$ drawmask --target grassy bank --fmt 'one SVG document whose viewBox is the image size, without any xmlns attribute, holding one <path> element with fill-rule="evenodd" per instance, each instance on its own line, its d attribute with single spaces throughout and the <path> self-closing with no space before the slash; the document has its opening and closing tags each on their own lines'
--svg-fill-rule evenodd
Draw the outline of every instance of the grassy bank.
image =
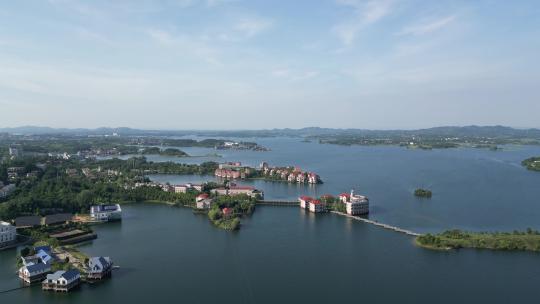
<svg viewBox="0 0 540 304">
<path fill-rule="evenodd" d="M 514 250 L 540 252 L 540 232 L 529 229 L 525 232 L 516 231 L 509 233 L 487 233 L 467 232 L 459 230 L 452 230 L 437 234 L 426 234 L 416 238 L 416 242 L 419 246 L 430 249 L 442 250 L 447 249 L 472 248 L 480 249 L 501 250 L 516 251 Z"/>
</svg>

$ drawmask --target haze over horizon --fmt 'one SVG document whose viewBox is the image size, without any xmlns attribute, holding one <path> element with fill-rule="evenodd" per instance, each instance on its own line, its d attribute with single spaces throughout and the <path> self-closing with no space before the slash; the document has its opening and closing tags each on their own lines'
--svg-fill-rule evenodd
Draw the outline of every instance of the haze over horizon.
<svg viewBox="0 0 540 304">
<path fill-rule="evenodd" d="M 155 130 L 187 130 L 302 128 L 307 126 L 368 129 L 415 129 L 441 126 L 502 125 L 520 128 L 539 128 L 540 32 L 540 3 L 536 1 L 472 1 L 360 0 L 284 1 L 277 5 L 273 1 L 209 0 L 114 1 L 48 0 L 50 1 L 6 2 L 0 9 L 0 128 L 33 125 L 68 128 L 95 128 L 112 125 Z"/>
</svg>

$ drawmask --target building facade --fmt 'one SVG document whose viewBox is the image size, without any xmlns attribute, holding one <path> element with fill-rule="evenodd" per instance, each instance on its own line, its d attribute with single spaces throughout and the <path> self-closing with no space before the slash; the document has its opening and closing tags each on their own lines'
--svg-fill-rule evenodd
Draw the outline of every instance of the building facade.
<svg viewBox="0 0 540 304">
<path fill-rule="evenodd" d="M 344 193 L 339 196 L 340 201 L 346 205 L 347 214 L 354 215 L 361 215 L 369 213 L 369 200 L 366 196 L 360 195 L 355 195 L 352 189 L 350 194 Z"/>
<path fill-rule="evenodd" d="M 72 289 L 76 287 L 80 284 L 80 275 L 79 270 L 71 269 L 66 271 L 58 271 L 52 274 L 48 274 L 45 279 L 42 283 L 42 290 L 49 290 L 63 292 L 67 292 Z"/>
<path fill-rule="evenodd" d="M 2 247 L 15 243 L 17 239 L 16 232 L 16 228 L 12 225 L 6 222 L 1 221 L 3 222 L 0 222 L 0 247 Z"/>
<path fill-rule="evenodd" d="M 90 210 L 90 214 L 92 219 L 98 221 L 117 221 L 122 219 L 122 210 L 119 204 L 115 204 L 113 205 L 102 205 L 92 206 Z"/>
</svg>

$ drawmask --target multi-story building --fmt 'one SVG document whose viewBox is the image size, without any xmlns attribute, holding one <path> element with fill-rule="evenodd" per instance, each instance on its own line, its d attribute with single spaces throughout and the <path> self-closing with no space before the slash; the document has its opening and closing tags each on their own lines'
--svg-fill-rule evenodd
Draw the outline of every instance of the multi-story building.
<svg viewBox="0 0 540 304">
<path fill-rule="evenodd" d="M 93 219 L 99 221 L 110 221 L 121 220 L 122 218 L 122 210 L 119 204 L 115 204 L 113 205 L 100 205 L 92 206 L 90 210 L 90 214 L 92 218 Z"/>
<path fill-rule="evenodd" d="M 209 196 L 208 194 L 204 193 L 200 194 L 196 197 L 196 208 L 199 209 L 210 209 L 211 206 L 213 201 Z"/>
<path fill-rule="evenodd" d="M 300 208 L 307 209 L 309 209 L 309 202 L 310 202 L 314 199 L 308 196 L 302 196 L 300 197 L 299 198 Z"/>
<path fill-rule="evenodd" d="M 4 221 L 0 222 L 0 247 L 2 247 L 15 243 L 17 238 L 16 233 L 16 228 L 10 224 Z"/>
<path fill-rule="evenodd" d="M 360 215 L 369 213 L 369 199 L 365 196 L 359 195 L 355 195 L 352 189 L 350 194 L 344 193 L 340 194 L 339 198 L 341 202 L 345 204 L 346 208 L 347 214 L 354 215 Z"/>
<path fill-rule="evenodd" d="M 312 212 L 317 213 L 322 212 L 326 212 L 326 204 L 323 202 L 322 202 L 319 200 L 314 199 L 309 202 L 309 211 Z"/>
</svg>

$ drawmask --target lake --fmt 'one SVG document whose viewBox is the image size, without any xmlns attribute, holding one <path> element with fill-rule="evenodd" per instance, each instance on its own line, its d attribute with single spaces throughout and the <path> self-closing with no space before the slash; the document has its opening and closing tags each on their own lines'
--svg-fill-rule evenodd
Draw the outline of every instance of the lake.
<svg viewBox="0 0 540 304">
<path fill-rule="evenodd" d="M 113 273 L 113 279 L 96 286 L 85 286 L 79 291 L 68 294 L 44 293 L 37 287 L 0 294 L 1 303 L 113 303 L 175 300 L 186 303 L 282 303 L 305 302 L 318 303 L 364 301 L 368 303 L 480 303 L 531 302 L 537 295 L 540 255 L 533 253 L 466 250 L 439 252 L 422 249 L 413 245 L 413 238 L 332 214 L 313 215 L 293 207 L 258 207 L 252 217 L 244 219 L 241 231 L 227 232 L 214 228 L 205 216 L 194 215 L 191 210 L 161 205 L 135 204 L 124 207 L 124 222 L 94 226 L 99 238 L 79 248 L 92 255 L 109 255 L 121 268 Z M 251 184 L 264 190 L 267 198 L 290 199 L 302 195 L 336 194 L 352 190 L 370 196 L 371 210 L 370 218 L 419 232 L 436 232 L 451 228 L 496 231 L 531 228 L 540 229 L 540 174 L 520 167 L 521 159 L 540 154 L 540 147 L 507 147 L 502 151 L 473 149 L 413 150 L 397 147 L 348 147 L 308 143 L 292 138 L 249 139 L 271 148 L 271 152 L 235 151 L 218 151 L 222 158 L 189 158 L 189 162 L 216 161 L 238 161 L 254 166 L 265 160 L 272 165 L 295 165 L 320 174 L 325 183 L 317 186 L 303 186 L 261 181 L 243 181 L 238 184 Z M 15 250 L 0 252 L 0 290 L 17 287 L 19 283 L 15 274 Z M 196 182 L 212 179 L 204 176 L 156 176 L 151 179 L 173 183 Z M 412 194 L 416 187 L 427 187 L 434 192 L 433 199 L 417 199 Z M 202 155 L 215 152 L 211 149 L 184 149 L 189 154 Z M 167 159 L 154 156 L 155 161 Z"/>
</svg>

